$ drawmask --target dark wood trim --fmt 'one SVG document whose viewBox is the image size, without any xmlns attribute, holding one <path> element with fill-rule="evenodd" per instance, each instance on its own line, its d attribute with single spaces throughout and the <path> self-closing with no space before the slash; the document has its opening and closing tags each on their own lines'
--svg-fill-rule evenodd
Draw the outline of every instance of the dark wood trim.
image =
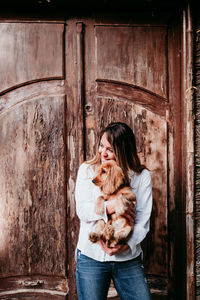
<svg viewBox="0 0 200 300">
<path fill-rule="evenodd" d="M 97 94 L 100 96 L 104 95 L 110 97 L 110 96 L 128 100 L 140 105 L 140 104 L 152 111 L 164 117 L 166 117 L 166 112 L 167 112 L 169 108 L 169 104 L 167 103 L 167 99 L 160 96 L 152 92 L 138 86 L 117 81 L 102 79 L 96 79 L 97 85 Z"/>
<path fill-rule="evenodd" d="M 77 86 L 77 90 L 78 100 L 80 112 L 80 124 L 79 128 L 80 132 L 82 132 L 81 146 L 80 153 L 82 153 L 83 157 L 81 157 L 82 161 L 85 160 L 85 136 L 84 111 L 84 62 L 84 26 L 83 22 L 78 22 L 76 23 L 77 37 L 77 80 L 78 81 Z"/>
<path fill-rule="evenodd" d="M 179 299 L 184 300 L 186 299 L 185 290 L 186 286 L 185 281 L 186 274 L 185 273 L 185 226 L 183 221 L 184 209 L 184 199 L 182 187 L 183 186 L 182 165 L 182 134 L 181 103 L 181 41 L 182 37 L 181 33 L 182 27 L 182 22 L 181 18 L 175 18 L 169 23 L 168 36 L 168 61 L 170 62 L 168 66 L 169 84 L 169 100 L 170 106 L 168 134 L 169 143 L 168 152 L 168 159 L 170 168 L 168 168 L 168 184 L 170 187 L 170 192 L 168 196 L 168 201 L 169 213 L 168 217 L 169 231 L 169 246 L 168 250 L 169 256 L 168 266 L 169 278 L 169 283 L 168 288 L 170 300 Z"/>
</svg>

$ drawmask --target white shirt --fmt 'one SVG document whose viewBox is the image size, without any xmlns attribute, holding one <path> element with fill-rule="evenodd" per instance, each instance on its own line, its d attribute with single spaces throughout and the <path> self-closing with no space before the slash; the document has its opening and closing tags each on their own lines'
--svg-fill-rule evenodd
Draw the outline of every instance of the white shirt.
<svg viewBox="0 0 200 300">
<path fill-rule="evenodd" d="M 130 249 L 121 254 L 110 256 L 104 252 L 99 244 L 90 242 L 89 237 L 89 233 L 93 231 L 96 222 L 103 217 L 94 212 L 95 203 L 99 195 L 101 195 L 100 189 L 92 183 L 92 180 L 95 176 L 94 167 L 87 164 L 88 163 L 83 163 L 79 168 L 77 177 L 75 194 L 76 204 L 76 211 L 80 221 L 80 229 L 77 249 L 81 250 L 81 253 L 89 257 L 99 261 L 123 261 L 132 259 L 138 256 L 142 251 L 140 244 L 144 239 L 149 230 L 151 210 L 152 210 L 152 189 L 151 176 L 149 171 L 145 169 L 139 174 L 132 171 L 130 175 L 131 180 L 130 184 L 136 196 L 137 201 L 136 208 L 136 218 L 133 233 L 128 242 Z M 107 222 L 106 207 L 106 201 L 105 203 L 105 209 L 103 219 Z"/>
</svg>

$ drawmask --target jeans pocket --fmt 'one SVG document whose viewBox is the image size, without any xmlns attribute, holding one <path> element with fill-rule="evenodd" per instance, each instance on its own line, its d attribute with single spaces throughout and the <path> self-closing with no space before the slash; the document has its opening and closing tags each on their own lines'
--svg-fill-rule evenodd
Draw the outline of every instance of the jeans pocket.
<svg viewBox="0 0 200 300">
<path fill-rule="evenodd" d="M 76 260 L 78 260 L 79 259 L 81 255 L 81 251 L 78 249 L 77 248 L 76 255 Z"/>
<path fill-rule="evenodd" d="M 88 257 L 80 252 L 82 251 L 78 249 L 77 250 L 76 258 L 77 262 L 77 265 L 81 266 L 84 265 L 82 266 L 93 264 L 95 263 L 95 260 L 91 259 L 93 258 Z"/>
</svg>

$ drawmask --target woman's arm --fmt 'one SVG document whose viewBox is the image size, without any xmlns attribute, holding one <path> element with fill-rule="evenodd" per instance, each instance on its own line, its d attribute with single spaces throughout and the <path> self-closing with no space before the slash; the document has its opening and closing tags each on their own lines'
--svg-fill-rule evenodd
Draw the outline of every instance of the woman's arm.
<svg viewBox="0 0 200 300">
<path fill-rule="evenodd" d="M 92 181 L 93 177 L 92 173 L 90 169 L 89 170 L 90 166 L 85 163 L 83 163 L 80 167 L 78 171 L 76 183 L 75 193 L 76 207 L 76 212 L 80 220 L 87 222 L 91 222 L 96 221 L 100 219 L 104 219 L 106 223 L 107 221 L 106 208 L 106 204 L 105 207 L 104 214 L 103 216 L 95 214 L 95 205 L 96 201 L 95 196 L 93 192 L 94 189 Z"/>
</svg>

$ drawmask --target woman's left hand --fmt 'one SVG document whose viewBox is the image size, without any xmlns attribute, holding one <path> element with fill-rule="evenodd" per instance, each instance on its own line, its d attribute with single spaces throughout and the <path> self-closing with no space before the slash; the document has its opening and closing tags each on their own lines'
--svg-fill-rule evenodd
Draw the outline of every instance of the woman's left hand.
<svg viewBox="0 0 200 300">
<path fill-rule="evenodd" d="M 136 215 L 136 211 L 135 206 L 131 204 L 123 215 L 123 218 L 124 216 L 127 220 L 128 218 L 128 220 L 132 226 L 134 226 Z"/>
<path fill-rule="evenodd" d="M 116 254 L 120 254 L 128 250 L 129 249 L 129 245 L 127 244 L 119 244 L 112 248 L 108 248 L 105 243 L 101 240 L 100 239 L 100 243 L 99 241 L 101 247 L 103 251 L 107 253 L 107 254 L 111 256 Z"/>
</svg>

